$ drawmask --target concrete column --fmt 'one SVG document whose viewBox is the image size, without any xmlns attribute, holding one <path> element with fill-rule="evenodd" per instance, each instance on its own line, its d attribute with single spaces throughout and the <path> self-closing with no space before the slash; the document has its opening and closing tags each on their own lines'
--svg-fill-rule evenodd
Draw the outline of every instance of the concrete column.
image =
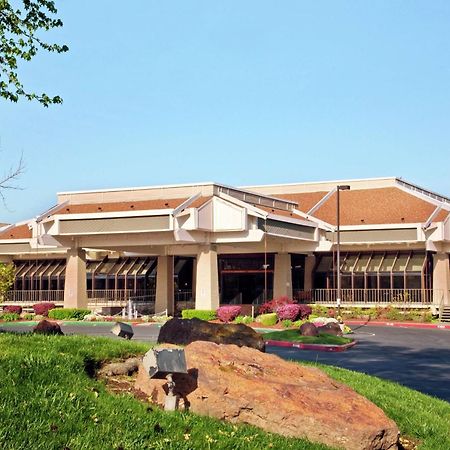
<svg viewBox="0 0 450 450">
<path fill-rule="evenodd" d="M 316 260 L 316 259 L 315 255 L 308 255 L 305 259 L 304 280 L 304 291 L 308 291 L 313 289 L 313 271 L 315 266 Z"/>
<path fill-rule="evenodd" d="M 284 253 L 275 255 L 274 274 L 274 290 L 273 297 L 276 298 L 283 296 L 287 296 L 291 299 L 293 294 L 292 289 L 292 280 L 291 259 L 291 255 L 287 253 Z"/>
<path fill-rule="evenodd" d="M 168 315 L 174 315 L 174 260 L 173 256 L 158 256 L 157 265 L 156 295 L 155 308 L 155 313 L 159 313 L 167 309 Z"/>
<path fill-rule="evenodd" d="M 87 302 L 86 263 L 86 259 L 85 250 L 78 248 L 72 248 L 67 251 L 65 276 L 64 299 L 64 308 L 87 308 Z"/>
<path fill-rule="evenodd" d="M 436 290 L 433 296 L 433 301 L 438 307 L 442 300 L 444 305 L 450 305 L 450 279 L 449 254 L 440 252 L 433 255 L 433 290 Z"/>
<path fill-rule="evenodd" d="M 211 246 L 200 247 L 200 251 L 197 256 L 196 265 L 196 269 L 195 308 L 203 310 L 216 310 L 219 306 L 219 294 L 218 271 L 217 250 Z"/>
</svg>

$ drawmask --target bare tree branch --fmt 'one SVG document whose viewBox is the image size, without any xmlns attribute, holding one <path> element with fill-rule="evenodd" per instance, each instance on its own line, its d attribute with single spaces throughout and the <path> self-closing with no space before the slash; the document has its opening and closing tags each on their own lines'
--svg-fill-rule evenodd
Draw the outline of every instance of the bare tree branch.
<svg viewBox="0 0 450 450">
<path fill-rule="evenodd" d="M 4 192 L 6 190 L 21 190 L 21 187 L 16 185 L 15 183 L 20 176 L 24 173 L 25 169 L 25 165 L 22 153 L 17 164 L 10 167 L 10 169 L 5 173 L 0 181 L 0 197 L 6 209 L 10 210 L 9 209 L 6 202 L 6 198 Z"/>
</svg>

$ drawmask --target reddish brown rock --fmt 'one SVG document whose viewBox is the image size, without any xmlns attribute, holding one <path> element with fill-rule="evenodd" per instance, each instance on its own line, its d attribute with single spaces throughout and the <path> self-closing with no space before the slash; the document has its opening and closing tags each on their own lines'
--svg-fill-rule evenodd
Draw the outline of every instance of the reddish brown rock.
<svg viewBox="0 0 450 450">
<path fill-rule="evenodd" d="M 299 331 L 301 335 L 306 336 L 317 336 L 318 334 L 318 330 L 317 328 L 313 323 L 309 322 L 304 322 L 300 327 Z"/>
<path fill-rule="evenodd" d="M 33 333 L 43 334 L 58 335 L 62 335 L 64 334 L 61 329 L 58 323 L 43 319 L 33 328 Z"/>
<path fill-rule="evenodd" d="M 263 353 L 250 348 L 196 341 L 185 348 L 189 374 L 175 377 L 176 389 L 183 400 L 183 404 L 194 413 L 210 416 L 235 423 L 239 422 L 255 425 L 267 431 L 295 437 L 300 437 L 349 450 L 397 450 L 398 429 L 395 423 L 387 417 L 381 409 L 348 387 L 333 380 L 318 369 L 304 366 L 283 360 L 277 356 Z M 151 380 L 140 365 L 135 387 L 145 393 L 152 402 L 163 405 L 166 386 L 165 380 Z"/>
<path fill-rule="evenodd" d="M 158 343 L 169 343 L 179 345 L 186 345 L 196 341 L 210 341 L 219 344 L 234 344 L 240 346 L 248 346 L 263 351 L 265 350 L 265 343 L 262 336 L 251 328 L 243 324 L 232 324 L 212 323 L 194 318 L 195 319 L 182 319 L 174 318 L 165 323 L 161 328 L 158 338 Z"/>
<path fill-rule="evenodd" d="M 323 333 L 332 335 L 337 336 L 341 336 L 343 335 L 342 330 L 339 324 L 335 322 L 331 322 L 319 327 L 318 328 L 318 332 L 319 334 Z"/>
</svg>

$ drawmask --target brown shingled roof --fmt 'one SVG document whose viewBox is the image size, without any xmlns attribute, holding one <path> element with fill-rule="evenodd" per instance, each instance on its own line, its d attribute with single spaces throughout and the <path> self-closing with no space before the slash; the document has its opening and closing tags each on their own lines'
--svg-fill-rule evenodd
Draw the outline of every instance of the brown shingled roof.
<svg viewBox="0 0 450 450">
<path fill-rule="evenodd" d="M 51 215 L 58 214 L 67 214 L 113 212 L 142 210 L 165 209 L 172 209 L 177 207 L 182 203 L 188 199 L 186 197 L 182 199 L 163 199 L 139 201 L 118 202 L 102 203 L 103 202 L 87 204 L 72 204 L 61 206 L 61 208 L 54 211 Z"/>
<path fill-rule="evenodd" d="M 32 237 L 32 231 L 28 228 L 28 224 L 24 224 L 24 225 L 15 226 L 6 230 L 2 232 L 0 232 L 0 240 L 9 239 L 27 239 Z"/>
<path fill-rule="evenodd" d="M 342 225 L 354 225 L 398 223 L 424 223 L 436 208 L 434 204 L 426 201 L 395 187 L 389 188 L 368 189 L 344 191 L 340 191 L 341 215 L 340 220 Z M 328 192 L 311 192 L 311 193 L 277 194 L 278 197 L 298 202 L 300 211 L 306 212 L 316 204 Z M 336 194 L 334 194 L 312 215 L 331 224 L 336 224 Z M 442 210 L 433 221 L 443 221 L 450 212 Z"/>
</svg>

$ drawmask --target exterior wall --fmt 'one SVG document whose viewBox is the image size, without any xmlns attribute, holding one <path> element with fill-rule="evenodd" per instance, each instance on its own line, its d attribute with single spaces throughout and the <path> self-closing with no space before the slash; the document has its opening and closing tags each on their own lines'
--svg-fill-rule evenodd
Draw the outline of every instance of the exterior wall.
<svg viewBox="0 0 450 450">
<path fill-rule="evenodd" d="M 196 274 L 196 286 L 195 290 L 196 294 L 195 301 L 195 308 L 206 310 L 217 309 L 219 306 L 219 294 L 218 271 L 217 250 L 212 246 L 204 246 L 197 255 Z"/>
<path fill-rule="evenodd" d="M 165 310 L 167 310 L 168 315 L 174 315 L 174 263 L 173 256 L 159 256 L 157 264 L 156 298 L 155 303 L 155 313 L 159 313 Z"/>
<path fill-rule="evenodd" d="M 273 297 L 275 298 L 285 296 L 292 298 L 292 280 L 291 259 L 291 255 L 287 253 L 282 254 L 275 254 L 274 281 L 274 288 Z"/>
<path fill-rule="evenodd" d="M 86 256 L 84 250 L 77 248 L 67 250 L 67 257 L 64 294 L 64 308 L 87 308 L 87 294 L 86 271 Z"/>
<path fill-rule="evenodd" d="M 438 306 L 441 302 L 445 305 L 450 305 L 450 279 L 449 258 L 449 254 L 441 252 L 434 254 L 433 261 L 433 288 L 437 291 L 435 296 L 434 301 Z"/>
</svg>

